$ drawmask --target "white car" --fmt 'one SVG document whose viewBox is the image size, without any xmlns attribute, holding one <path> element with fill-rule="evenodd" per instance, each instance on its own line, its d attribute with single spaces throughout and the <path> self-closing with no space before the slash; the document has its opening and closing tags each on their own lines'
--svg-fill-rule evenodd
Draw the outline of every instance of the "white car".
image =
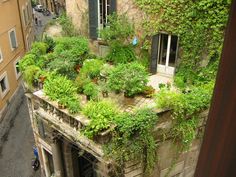
<svg viewBox="0 0 236 177">
<path fill-rule="evenodd" d="M 34 7 L 35 11 L 40 12 L 44 11 L 43 10 L 43 5 L 37 5 Z"/>
</svg>

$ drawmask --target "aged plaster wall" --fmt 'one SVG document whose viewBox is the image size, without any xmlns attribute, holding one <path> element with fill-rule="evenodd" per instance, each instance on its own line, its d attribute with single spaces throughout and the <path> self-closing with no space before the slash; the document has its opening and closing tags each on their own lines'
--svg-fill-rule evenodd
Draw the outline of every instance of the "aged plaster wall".
<svg viewBox="0 0 236 177">
<path fill-rule="evenodd" d="M 137 5 L 135 4 L 134 0 L 117 0 L 117 12 L 120 16 L 122 14 L 126 14 L 126 15 L 132 24 L 134 24 L 135 30 L 135 35 L 139 37 L 141 37 L 141 36 L 143 32 L 142 27 L 141 25 L 146 16 L 145 13 L 141 11 Z"/>
<path fill-rule="evenodd" d="M 88 36 L 88 0 L 67 0 L 66 3 L 66 11 L 68 16 L 72 18 L 72 21 L 76 28 L 82 36 L 83 35 Z"/>
</svg>

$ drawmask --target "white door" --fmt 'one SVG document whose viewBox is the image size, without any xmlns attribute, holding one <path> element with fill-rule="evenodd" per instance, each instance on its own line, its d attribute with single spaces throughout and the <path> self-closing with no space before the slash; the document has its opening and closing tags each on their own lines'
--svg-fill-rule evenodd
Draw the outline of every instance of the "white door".
<svg viewBox="0 0 236 177">
<path fill-rule="evenodd" d="M 159 37 L 158 51 L 157 62 L 157 72 L 169 75 L 174 75 L 176 59 L 177 59 L 178 41 L 178 37 L 173 35 L 164 34 L 160 34 Z"/>
</svg>

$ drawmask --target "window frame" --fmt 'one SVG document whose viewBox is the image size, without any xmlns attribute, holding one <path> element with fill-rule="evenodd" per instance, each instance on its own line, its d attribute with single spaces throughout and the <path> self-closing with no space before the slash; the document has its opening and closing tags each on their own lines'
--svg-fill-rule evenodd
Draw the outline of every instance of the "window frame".
<svg viewBox="0 0 236 177">
<path fill-rule="evenodd" d="M 1 55 L 0 60 L 0 64 L 3 60 L 3 53 L 1 49 L 1 46 L 0 49 L 0 57 Z"/>
<path fill-rule="evenodd" d="M 17 38 L 16 31 L 15 27 L 13 28 L 8 31 L 8 35 L 10 43 L 11 50 L 13 51 L 18 48 L 18 43 Z M 13 30 L 15 35 L 16 46 L 14 49 L 12 46 L 12 44 L 11 35 L 10 35 Z"/>
<path fill-rule="evenodd" d="M 21 57 L 18 57 L 14 62 L 14 67 L 16 79 L 17 81 L 19 79 L 22 73 L 21 74 L 20 70 L 18 74 L 17 70 L 17 63 L 20 61 Z"/>
<path fill-rule="evenodd" d="M 4 78 L 5 80 L 6 89 L 3 91 L 2 90 L 1 84 L 0 87 L 0 94 L 2 99 L 6 96 L 10 89 L 8 79 L 7 72 L 5 71 L 2 75 L 1 73 L 0 79 L 0 83 Z"/>
</svg>

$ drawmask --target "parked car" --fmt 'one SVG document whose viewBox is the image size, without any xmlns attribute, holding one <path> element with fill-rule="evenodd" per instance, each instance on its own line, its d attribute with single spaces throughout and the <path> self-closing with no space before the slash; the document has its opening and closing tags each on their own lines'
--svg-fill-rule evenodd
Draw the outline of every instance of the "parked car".
<svg viewBox="0 0 236 177">
<path fill-rule="evenodd" d="M 35 11 L 39 12 L 43 12 L 43 5 L 37 5 L 34 7 Z"/>
</svg>

